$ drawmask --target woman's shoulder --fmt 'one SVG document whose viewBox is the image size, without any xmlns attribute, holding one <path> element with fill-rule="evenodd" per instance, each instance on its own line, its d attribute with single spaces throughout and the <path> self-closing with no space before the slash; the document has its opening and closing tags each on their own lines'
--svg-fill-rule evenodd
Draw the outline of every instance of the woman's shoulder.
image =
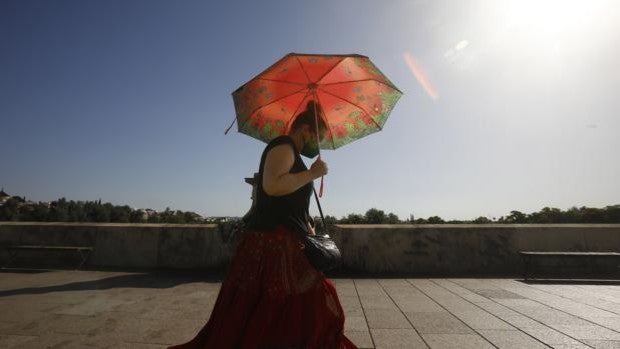
<svg viewBox="0 0 620 349">
<path fill-rule="evenodd" d="M 269 142 L 268 145 L 269 146 L 273 146 L 285 143 L 289 143 L 294 144 L 294 142 L 292 138 L 289 135 L 285 134 L 276 137 Z"/>
<path fill-rule="evenodd" d="M 290 147 L 293 151 L 294 154 L 295 152 L 295 147 L 293 139 L 290 136 L 286 135 L 281 135 L 271 140 L 268 144 L 265 149 L 265 151 L 269 151 L 271 149 L 277 146 L 288 144 L 290 145 Z"/>
</svg>

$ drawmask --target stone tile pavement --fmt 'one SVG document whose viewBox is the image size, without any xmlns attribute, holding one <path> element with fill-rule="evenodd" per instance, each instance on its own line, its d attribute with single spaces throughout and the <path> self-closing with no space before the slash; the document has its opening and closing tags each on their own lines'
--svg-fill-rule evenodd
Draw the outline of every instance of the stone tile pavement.
<svg viewBox="0 0 620 349">
<path fill-rule="evenodd" d="M 536 282 L 527 284 L 514 279 L 436 278 L 332 278 L 336 285 L 341 302 L 346 312 L 345 332 L 361 348 L 620 348 L 620 282 L 585 283 L 574 281 L 548 283 Z M 206 277 L 202 272 L 122 272 L 118 271 L 28 270 L 8 269 L 0 271 L 0 348 L 163 348 L 192 338 L 208 319 L 220 287 L 221 277 Z"/>
</svg>

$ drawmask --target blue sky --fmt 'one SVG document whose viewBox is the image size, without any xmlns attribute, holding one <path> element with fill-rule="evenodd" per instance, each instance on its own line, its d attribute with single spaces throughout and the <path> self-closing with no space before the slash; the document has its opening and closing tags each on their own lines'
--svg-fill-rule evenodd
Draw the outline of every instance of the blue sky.
<svg viewBox="0 0 620 349">
<path fill-rule="evenodd" d="M 223 133 L 235 115 L 230 92 L 289 52 L 366 54 L 404 93 L 382 131 L 333 151 L 324 151 L 323 156 L 329 167 L 322 204 L 325 213 L 340 217 L 348 213 L 363 213 L 373 206 L 401 217 L 438 215 L 450 219 L 471 219 L 479 216 L 498 217 L 514 209 L 529 212 L 545 207 L 602 206 L 620 203 L 619 131 L 620 89 L 620 5 L 613 1 L 306 1 L 216 2 L 200 1 L 4 1 L 0 2 L 0 150 L 0 184 L 6 191 L 38 202 L 60 198 L 107 201 L 142 208 L 191 210 L 206 215 L 243 215 L 250 206 L 250 187 L 242 179 L 256 171 L 264 143 L 237 132 Z M 414 61 L 420 75 L 416 78 L 406 60 Z M 310 212 L 319 215 L 313 203 Z"/>
</svg>

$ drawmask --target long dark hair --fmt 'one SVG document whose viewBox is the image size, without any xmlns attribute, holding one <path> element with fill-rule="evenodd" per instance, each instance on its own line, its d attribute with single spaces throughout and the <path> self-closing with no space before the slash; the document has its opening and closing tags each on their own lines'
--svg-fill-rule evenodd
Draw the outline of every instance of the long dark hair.
<svg viewBox="0 0 620 349">
<path fill-rule="evenodd" d="M 306 104 L 306 109 L 298 114 L 295 118 L 291 126 L 291 132 L 292 132 L 302 127 L 302 125 L 309 125 L 310 129 L 316 132 L 315 115 L 315 109 L 318 120 L 319 134 L 322 135 L 324 134 L 327 127 L 325 123 L 321 117 L 321 110 L 320 106 L 312 100 Z"/>
</svg>

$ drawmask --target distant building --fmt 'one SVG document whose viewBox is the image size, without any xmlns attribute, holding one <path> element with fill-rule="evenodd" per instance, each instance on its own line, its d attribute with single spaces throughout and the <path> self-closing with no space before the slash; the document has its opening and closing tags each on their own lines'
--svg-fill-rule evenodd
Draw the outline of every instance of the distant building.
<svg viewBox="0 0 620 349">
<path fill-rule="evenodd" d="M 227 222 L 236 221 L 240 219 L 240 217 L 222 216 L 218 217 L 206 217 L 205 219 L 205 223 L 218 223 Z"/>
<path fill-rule="evenodd" d="M 11 196 L 7 194 L 4 190 L 4 188 L 3 187 L 0 191 L 0 206 L 4 204 Z"/>
</svg>

